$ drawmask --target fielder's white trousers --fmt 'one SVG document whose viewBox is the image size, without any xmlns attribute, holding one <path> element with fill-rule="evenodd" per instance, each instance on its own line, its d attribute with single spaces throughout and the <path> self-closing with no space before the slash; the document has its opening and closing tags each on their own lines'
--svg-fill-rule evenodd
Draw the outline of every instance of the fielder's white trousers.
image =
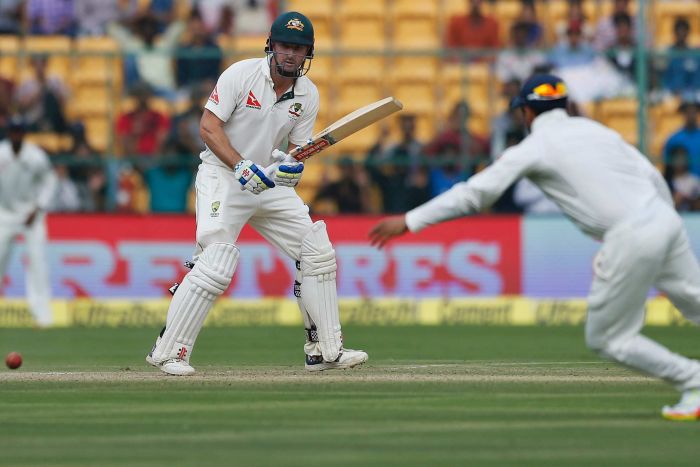
<svg viewBox="0 0 700 467">
<path fill-rule="evenodd" d="M 595 275 L 589 297 L 589 310 L 586 326 L 586 341 L 589 347 L 606 357 L 669 382 L 681 391 L 691 388 L 700 388 L 700 362 L 673 353 L 658 343 L 640 334 L 645 318 L 645 303 L 650 287 L 655 286 L 666 295 L 688 320 L 700 325 L 700 267 L 692 251 L 680 216 L 664 202 L 658 199 L 644 209 L 632 214 L 625 220 L 607 232 L 601 249 L 594 262 Z"/>
<path fill-rule="evenodd" d="M 242 190 L 240 184 L 233 175 L 233 170 L 207 164 L 200 164 L 196 179 L 197 194 L 196 213 L 197 225 L 195 258 L 199 255 L 204 248 L 214 242 L 235 243 L 243 227 L 248 223 L 269 242 L 294 260 L 299 260 L 302 240 L 312 226 L 308 208 L 297 194 L 293 188 L 277 186 L 258 195 Z"/>
<path fill-rule="evenodd" d="M 0 285 L 6 272 L 12 247 L 18 236 L 22 234 L 25 240 L 25 250 L 29 261 L 26 270 L 26 288 L 29 307 L 38 325 L 47 326 L 53 323 L 53 319 L 50 306 L 51 293 L 46 249 L 47 237 L 45 214 L 38 215 L 30 227 L 26 227 L 22 222 L 10 221 L 4 218 L 0 224 Z"/>
</svg>

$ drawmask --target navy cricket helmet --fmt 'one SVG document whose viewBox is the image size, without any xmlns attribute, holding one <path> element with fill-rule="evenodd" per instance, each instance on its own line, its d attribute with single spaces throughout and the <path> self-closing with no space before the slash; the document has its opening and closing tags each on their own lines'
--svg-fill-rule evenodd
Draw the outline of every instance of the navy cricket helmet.
<svg viewBox="0 0 700 467">
<path fill-rule="evenodd" d="M 524 83 L 518 96 L 512 99 L 509 107 L 513 109 L 525 106 L 532 108 L 537 114 L 557 108 L 566 108 L 568 101 L 568 88 L 562 79 L 554 75 L 548 74 L 537 74 L 532 76 Z"/>
</svg>

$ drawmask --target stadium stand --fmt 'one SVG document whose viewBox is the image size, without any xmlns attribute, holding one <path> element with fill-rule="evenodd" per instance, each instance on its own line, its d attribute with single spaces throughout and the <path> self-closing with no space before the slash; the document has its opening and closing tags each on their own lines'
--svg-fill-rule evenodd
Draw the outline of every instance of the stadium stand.
<svg viewBox="0 0 700 467">
<path fill-rule="evenodd" d="M 476 134 L 489 135 L 493 118 L 504 110 L 507 104 L 500 94 L 501 85 L 489 60 L 474 61 L 447 56 L 442 48 L 447 23 L 452 16 L 467 13 L 468 0 L 414 1 L 410 0 L 289 0 L 278 4 L 280 8 L 302 11 L 313 20 L 316 34 L 316 55 L 309 75 L 319 87 L 321 102 L 316 131 L 361 105 L 394 94 L 405 103 L 405 113 L 416 114 L 419 139 L 428 140 L 442 127 L 456 102 L 465 101 L 469 104 L 468 129 Z M 48 55 L 47 74 L 61 78 L 71 88 L 65 111 L 68 118 L 84 122 L 89 143 L 100 151 L 112 152 L 114 121 L 119 112 L 133 105 L 124 83 L 125 60 L 114 40 L 108 37 L 29 36 L 0 36 L 0 75 L 18 85 L 31 76 L 30 58 L 34 55 Z M 700 46 L 700 2 L 679 0 L 653 0 L 647 10 L 652 37 L 648 45 L 661 52 L 672 43 L 674 22 L 680 17 L 688 19 L 690 26 L 690 46 Z M 615 128 L 630 142 L 638 143 L 638 118 L 636 100 L 629 98 L 614 99 L 579 103 L 583 113 Z M 649 101 L 647 141 L 651 156 L 657 159 L 668 133 L 679 126 L 678 97 L 662 93 L 651 93 Z M 263 56 L 266 35 L 221 35 L 216 40 L 224 52 L 223 68 L 240 59 Z M 559 37 L 557 27 L 566 23 L 569 12 L 568 0 L 535 0 L 537 17 L 543 28 L 544 48 L 550 48 Z M 520 0 L 486 1 L 482 4 L 484 13 L 498 19 L 501 43 L 509 43 L 510 26 L 521 17 Z M 380 136 L 380 127 L 372 127 L 330 149 L 330 156 L 347 153 L 359 159 L 363 157 Z M 594 29 L 600 20 L 611 15 L 613 1 L 584 0 L 582 4 L 586 23 Z M 40 143 L 52 152 L 60 152 L 69 146 L 69 136 L 48 133 L 31 135 L 31 139 Z M 180 92 L 175 99 L 153 98 L 156 109 L 172 116 L 186 106 L 185 92 Z M 192 13 L 190 2 L 175 2 L 174 18 L 185 19 Z M 139 0 L 139 12 L 148 12 L 150 0 Z M 397 139 L 396 125 L 392 120 L 390 140 Z M 635 13 L 641 2 L 630 1 L 630 12 Z M 649 77 L 654 86 L 657 81 L 652 73 Z"/>
</svg>

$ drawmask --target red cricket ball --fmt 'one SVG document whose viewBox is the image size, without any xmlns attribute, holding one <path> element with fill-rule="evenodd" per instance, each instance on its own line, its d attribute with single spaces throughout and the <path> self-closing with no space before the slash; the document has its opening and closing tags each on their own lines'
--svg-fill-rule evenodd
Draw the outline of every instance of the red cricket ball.
<svg viewBox="0 0 700 467">
<path fill-rule="evenodd" d="M 10 352 L 6 357 L 5 362 L 8 368 L 12 369 L 16 369 L 20 367 L 22 363 L 22 359 L 21 355 L 17 352 Z"/>
</svg>

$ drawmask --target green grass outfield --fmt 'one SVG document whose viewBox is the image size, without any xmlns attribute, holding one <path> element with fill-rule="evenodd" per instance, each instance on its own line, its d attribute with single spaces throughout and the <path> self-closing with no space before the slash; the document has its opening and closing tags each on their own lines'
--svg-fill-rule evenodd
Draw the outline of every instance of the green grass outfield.
<svg viewBox="0 0 700 467">
<path fill-rule="evenodd" d="M 204 328 L 192 361 L 199 373 L 191 378 L 166 377 L 142 362 L 157 330 L 132 329 L 78 328 L 54 330 L 0 329 L 0 354 L 15 350 L 22 352 L 25 365 L 19 370 L 0 369 L 0 465 L 98 465 L 370 466 L 431 466 L 464 465 L 523 466 L 623 465 L 638 466 L 698 465 L 700 454 L 700 423 L 672 423 L 659 418 L 661 405 L 677 401 L 677 394 L 668 386 L 597 359 L 584 346 L 581 327 L 346 327 L 347 344 L 368 350 L 371 360 L 364 368 L 333 373 L 307 374 L 302 370 L 302 331 L 291 327 Z M 700 332 L 699 328 L 650 328 L 647 333 L 682 353 L 700 357 Z"/>
</svg>

